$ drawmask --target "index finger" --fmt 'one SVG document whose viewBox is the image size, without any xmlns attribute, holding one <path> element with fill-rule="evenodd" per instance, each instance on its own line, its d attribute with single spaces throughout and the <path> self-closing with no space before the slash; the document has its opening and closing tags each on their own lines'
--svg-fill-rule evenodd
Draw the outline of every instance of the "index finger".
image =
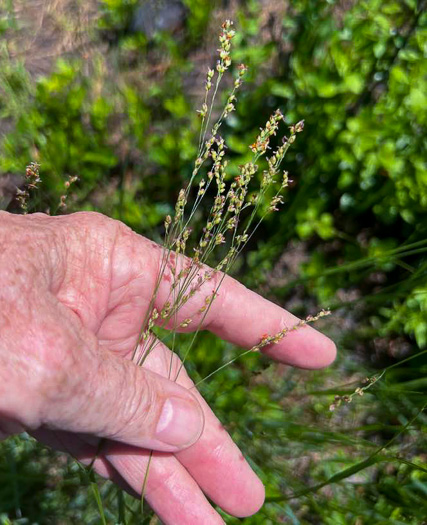
<svg viewBox="0 0 427 525">
<path fill-rule="evenodd" d="M 180 294 L 188 296 L 167 326 L 183 331 L 193 331 L 197 329 L 206 329 L 232 343 L 245 348 L 251 348 L 259 344 L 264 337 L 273 336 L 285 328 L 293 328 L 300 320 L 288 311 L 257 294 L 229 276 L 206 267 L 196 268 L 191 259 L 169 252 L 168 264 L 164 265 L 164 258 L 158 262 L 163 273 L 156 297 L 155 306 L 161 312 L 167 302 L 172 303 Z M 287 333 L 285 337 L 276 344 L 264 347 L 262 351 L 271 357 L 286 364 L 309 369 L 319 369 L 332 363 L 336 355 L 336 347 L 330 339 L 310 326 L 305 325 Z M 191 283 L 185 287 L 183 278 L 179 278 L 180 272 L 186 268 L 193 268 L 194 276 Z M 206 272 L 210 273 L 210 279 L 202 281 Z M 195 293 L 190 292 L 194 287 Z M 209 299 L 214 296 L 214 301 Z"/>
</svg>

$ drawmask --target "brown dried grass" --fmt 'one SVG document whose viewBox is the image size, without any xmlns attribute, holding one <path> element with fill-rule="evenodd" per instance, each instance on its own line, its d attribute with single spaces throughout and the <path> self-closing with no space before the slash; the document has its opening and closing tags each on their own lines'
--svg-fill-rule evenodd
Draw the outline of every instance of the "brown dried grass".
<svg viewBox="0 0 427 525">
<path fill-rule="evenodd" d="M 94 25 L 94 20 L 98 15 L 97 0 L 15 0 L 13 4 L 13 12 L 18 28 L 6 34 L 6 40 L 10 58 L 23 60 L 26 68 L 33 77 L 49 73 L 54 65 L 57 58 L 64 56 L 80 56 L 84 58 L 88 57 L 90 53 L 91 32 Z"/>
</svg>

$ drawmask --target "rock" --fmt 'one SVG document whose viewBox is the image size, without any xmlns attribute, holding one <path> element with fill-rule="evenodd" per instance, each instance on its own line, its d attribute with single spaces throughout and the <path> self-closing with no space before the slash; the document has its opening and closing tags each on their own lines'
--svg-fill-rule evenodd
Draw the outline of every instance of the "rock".
<svg viewBox="0 0 427 525">
<path fill-rule="evenodd" d="M 136 32 L 143 32 L 150 40 L 157 31 L 166 31 L 173 33 L 182 27 L 185 21 L 186 15 L 186 8 L 180 0 L 164 0 L 162 1 L 150 0 L 142 3 L 136 10 L 131 23 L 131 31 Z"/>
</svg>

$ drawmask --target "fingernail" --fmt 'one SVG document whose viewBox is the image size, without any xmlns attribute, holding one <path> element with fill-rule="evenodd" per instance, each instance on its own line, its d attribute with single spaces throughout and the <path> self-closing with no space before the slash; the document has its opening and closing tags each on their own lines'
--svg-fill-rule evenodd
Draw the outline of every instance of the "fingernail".
<svg viewBox="0 0 427 525">
<path fill-rule="evenodd" d="M 171 397 L 165 401 L 156 429 L 156 438 L 164 443 L 175 447 L 182 448 L 189 446 L 196 442 L 200 436 L 203 430 L 204 420 L 202 411 L 200 406 L 196 401 L 192 401 L 177 397 Z"/>
</svg>

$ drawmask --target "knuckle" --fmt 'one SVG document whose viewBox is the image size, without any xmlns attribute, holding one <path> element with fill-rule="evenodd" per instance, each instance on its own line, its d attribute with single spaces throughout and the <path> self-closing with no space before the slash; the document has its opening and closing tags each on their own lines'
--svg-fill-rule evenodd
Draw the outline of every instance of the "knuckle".
<svg viewBox="0 0 427 525">
<path fill-rule="evenodd" d="M 216 329 L 221 329 L 223 326 L 223 322 L 218 319 L 217 311 L 223 311 L 227 306 L 229 291 L 229 286 L 222 286 L 223 274 L 218 272 L 214 272 L 210 284 L 212 297 L 212 301 L 214 304 L 214 308 L 209 309 L 204 323 L 206 328 L 211 329 L 214 325 Z"/>
<path fill-rule="evenodd" d="M 146 372 L 135 366 L 128 367 L 122 375 L 122 379 L 117 398 L 118 404 L 116 414 L 116 423 L 114 435 L 108 436 L 112 438 L 125 434 L 131 436 L 136 436 L 140 437 L 152 434 L 158 417 L 157 389 L 153 379 Z"/>
<path fill-rule="evenodd" d="M 75 242 L 83 242 L 83 246 L 108 245 L 112 243 L 116 235 L 118 221 L 117 221 L 97 212 L 78 212 L 64 217 L 61 223 L 62 238 L 69 239 L 70 235 Z"/>
<path fill-rule="evenodd" d="M 79 211 L 67 216 L 67 220 L 72 222 L 76 222 L 82 224 L 94 224 L 103 225 L 115 222 L 114 220 L 101 213 L 92 211 Z"/>
<path fill-rule="evenodd" d="M 180 485 L 180 479 L 179 470 L 177 469 L 174 470 L 163 467 L 161 475 L 156 477 L 148 478 L 148 482 L 145 493 L 146 493 L 146 496 L 153 497 L 159 490 L 163 491 L 165 487 L 169 488 L 173 493 L 176 489 L 176 487 Z"/>
<path fill-rule="evenodd" d="M 46 288 L 52 277 L 52 268 L 56 266 L 59 258 L 61 245 L 58 241 L 57 229 L 53 227 L 53 218 L 41 213 L 36 213 L 31 215 L 19 216 L 8 216 L 3 224 L 0 220 L 0 265 L 3 270 L 0 276 L 2 291 L 7 291 L 11 299 L 18 301 L 20 296 L 31 294 L 34 289 L 35 285 Z"/>
</svg>

